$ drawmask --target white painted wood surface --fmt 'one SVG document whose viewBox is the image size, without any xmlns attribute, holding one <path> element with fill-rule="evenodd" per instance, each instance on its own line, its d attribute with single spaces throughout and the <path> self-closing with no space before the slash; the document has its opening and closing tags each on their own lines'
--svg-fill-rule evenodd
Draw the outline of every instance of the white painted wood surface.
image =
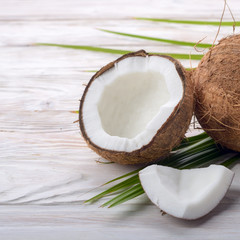
<svg viewBox="0 0 240 240">
<path fill-rule="evenodd" d="M 138 34 L 196 42 L 206 36 L 205 42 L 212 42 L 218 27 L 208 26 L 181 25 L 132 20 L 132 17 L 153 17 L 177 19 L 219 20 L 223 6 L 223 1 L 170 0 L 46 0 L 0 0 L 0 152 L 0 240 L 31 239 L 138 239 L 239 239 L 240 235 L 240 169 L 238 165 L 234 168 L 236 175 L 231 189 L 217 208 L 207 216 L 199 220 L 190 222 L 176 219 L 166 215 L 162 216 L 157 208 L 148 202 L 145 196 L 112 209 L 98 208 L 99 203 L 92 205 L 82 205 L 83 201 L 98 192 L 97 186 L 115 177 L 134 169 L 136 167 L 113 164 L 101 164 L 96 162 L 99 158 L 96 154 L 89 150 L 80 135 L 77 123 L 72 123 L 79 117 L 71 111 L 78 110 L 79 100 L 84 88 L 83 84 L 88 82 L 92 74 L 84 71 L 96 69 L 115 59 L 117 55 L 57 48 L 32 46 L 36 42 L 41 42 L 88 45 L 135 50 L 144 49 L 148 51 L 191 53 L 195 53 L 191 47 L 178 47 L 156 42 L 111 35 L 97 30 L 101 28 Z M 229 0 L 228 2 L 237 21 L 240 13 L 240 5 L 238 0 Z M 218 38 L 232 34 L 231 27 L 223 27 Z M 223 20 L 231 20 L 231 15 L 227 11 Z M 189 66 L 189 61 L 181 61 L 185 66 Z M 192 61 L 195 67 L 197 62 Z M 93 188 L 92 192 L 86 193 Z"/>
</svg>

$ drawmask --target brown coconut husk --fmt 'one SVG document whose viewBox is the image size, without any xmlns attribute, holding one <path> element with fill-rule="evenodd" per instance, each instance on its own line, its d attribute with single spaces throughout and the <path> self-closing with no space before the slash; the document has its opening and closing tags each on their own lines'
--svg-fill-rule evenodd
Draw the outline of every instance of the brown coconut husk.
<svg viewBox="0 0 240 240">
<path fill-rule="evenodd" d="M 233 35 L 221 40 L 218 45 L 214 46 L 202 59 L 192 77 L 194 82 L 196 103 L 195 108 L 195 114 L 202 128 L 218 143 L 225 147 L 236 151 L 240 151 L 240 35 Z"/>
<path fill-rule="evenodd" d="M 136 52 L 127 54 L 121 57 L 115 61 L 108 64 L 101 69 L 92 77 L 85 90 L 81 100 L 79 114 L 79 120 L 81 132 L 83 137 L 86 141 L 89 147 L 105 159 L 122 164 L 130 164 L 149 163 L 154 161 L 160 158 L 168 155 L 171 150 L 175 147 L 180 144 L 189 126 L 193 112 L 193 88 L 189 73 L 185 71 L 185 70 L 179 62 L 171 57 L 159 55 L 154 55 L 148 54 L 143 50 Z M 180 77 L 184 88 L 184 92 L 183 97 L 174 110 L 171 115 L 162 127 L 158 130 L 156 134 L 148 144 L 137 150 L 131 152 L 115 151 L 104 149 L 94 144 L 88 136 L 85 130 L 82 115 L 82 111 L 85 98 L 89 88 L 91 87 L 91 83 L 99 76 L 113 67 L 114 67 L 114 64 L 126 58 L 136 56 L 144 57 L 149 56 L 157 56 L 165 58 L 173 62 Z"/>
</svg>

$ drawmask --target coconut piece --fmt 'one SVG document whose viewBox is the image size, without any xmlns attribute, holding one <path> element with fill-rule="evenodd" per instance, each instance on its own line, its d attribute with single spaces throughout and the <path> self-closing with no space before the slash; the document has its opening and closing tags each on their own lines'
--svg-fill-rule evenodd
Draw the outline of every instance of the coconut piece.
<svg viewBox="0 0 240 240">
<path fill-rule="evenodd" d="M 195 114 L 201 126 L 215 141 L 223 146 L 236 151 L 240 151 L 240 49 L 240 35 L 234 35 L 220 41 L 219 44 L 212 48 L 202 59 L 192 76 L 195 87 L 195 95 L 196 101 Z"/>
<path fill-rule="evenodd" d="M 79 116 L 80 128 L 83 136 L 90 148 L 103 157 L 108 160 L 124 164 L 131 164 L 151 162 L 167 155 L 176 146 L 180 143 L 189 126 L 193 111 L 193 89 L 191 81 L 188 74 L 177 60 L 167 56 L 155 55 L 148 54 L 142 50 L 137 52 L 124 55 L 115 61 L 108 64 L 101 69 L 92 77 L 83 94 L 80 105 Z"/>
<path fill-rule="evenodd" d="M 151 201 L 163 211 L 177 218 L 190 219 L 196 219 L 205 215 L 215 208 L 226 193 L 231 184 L 234 174 L 232 171 L 225 167 L 220 165 L 212 165 L 206 168 L 201 168 L 184 170 L 180 170 L 169 167 L 157 165 L 152 165 L 145 168 L 139 172 L 140 181 L 144 190 Z"/>
</svg>

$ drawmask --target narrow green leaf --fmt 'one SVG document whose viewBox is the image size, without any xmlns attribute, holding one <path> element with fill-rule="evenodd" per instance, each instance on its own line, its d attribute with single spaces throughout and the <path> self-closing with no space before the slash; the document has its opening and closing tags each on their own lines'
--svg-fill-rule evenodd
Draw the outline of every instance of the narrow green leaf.
<svg viewBox="0 0 240 240">
<path fill-rule="evenodd" d="M 151 37 L 140 35 L 131 34 L 119 32 L 102 29 L 98 29 L 101 31 L 118 35 L 125 36 L 129 37 L 142 39 L 154 41 L 163 42 L 165 43 L 178 45 L 185 46 L 189 46 L 193 47 L 197 44 L 194 42 L 190 42 L 174 40 L 166 39 Z M 197 47 L 205 48 L 209 48 L 212 47 L 212 44 L 203 43 L 199 43 L 198 42 Z"/>
<path fill-rule="evenodd" d="M 142 20 L 158 22 L 172 23 L 181 24 L 185 24 L 202 25 L 208 25 L 219 26 L 220 22 L 218 21 L 202 21 L 184 20 L 174 20 L 168 19 L 150 18 L 137 17 L 133 19 L 140 20 Z M 221 26 L 233 26 L 234 24 L 234 22 L 228 21 L 230 22 L 223 22 L 222 21 Z M 240 22 L 238 21 L 236 22 L 235 22 L 235 26 L 240 26 Z"/>
<path fill-rule="evenodd" d="M 109 181 L 104 184 L 103 185 L 103 186 L 111 183 L 115 181 L 119 180 L 123 178 L 125 178 L 131 175 L 138 173 L 142 168 L 140 169 L 138 169 L 128 173 L 116 178 L 111 180 L 112 181 Z"/>
<path fill-rule="evenodd" d="M 107 206 L 112 207 L 129 200 L 136 197 L 137 196 L 143 193 L 145 193 L 144 192 L 140 183 L 138 183 L 129 189 L 125 191 L 126 192 L 120 194 L 103 204 L 101 207 L 105 207 Z"/>
<path fill-rule="evenodd" d="M 176 168 L 181 168 L 185 166 L 190 164 L 191 163 L 195 164 L 196 167 L 198 167 L 198 164 L 195 163 L 198 162 L 199 159 L 204 159 L 207 163 L 210 157 L 208 156 L 212 153 L 216 153 L 216 150 L 217 149 L 208 147 L 208 148 L 195 153 L 187 154 L 186 155 L 181 157 L 182 158 L 175 158 L 171 159 L 170 157 L 169 161 L 164 161 L 166 162 L 161 163 L 161 165 L 168 166 Z M 217 153 L 219 153 L 218 150 Z"/>
<path fill-rule="evenodd" d="M 224 157 L 223 156 L 221 152 L 219 152 L 208 150 L 209 151 L 205 151 L 205 155 L 201 154 L 198 156 L 198 154 L 195 154 L 194 159 L 191 159 L 180 164 L 178 168 L 181 169 L 187 169 L 199 167 L 206 166 L 210 164 L 210 163 L 214 161 L 215 162 L 220 158 Z"/>
<path fill-rule="evenodd" d="M 117 191 L 123 188 L 126 188 L 131 186 L 139 182 L 138 175 L 136 175 L 124 181 L 110 188 L 105 191 L 104 191 L 90 199 L 85 201 L 85 203 L 97 201 L 99 199 L 107 195 Z"/>
<path fill-rule="evenodd" d="M 96 47 L 89 46 L 71 45 L 56 44 L 46 43 L 37 43 L 34 45 L 42 46 L 46 46 L 57 47 L 74 49 L 79 50 L 84 50 L 96 52 L 110 53 L 113 54 L 126 54 L 131 52 L 132 51 L 115 49 Z M 161 53 L 155 52 L 156 53 L 150 53 L 153 54 L 165 55 L 170 56 L 176 59 L 189 59 L 189 54 L 170 53 Z M 200 59 L 204 56 L 201 54 L 192 54 L 191 57 L 192 60 L 202 60 Z"/>
<path fill-rule="evenodd" d="M 72 45 L 59 44 L 45 43 L 37 43 L 34 45 L 49 46 L 56 47 L 67 48 L 81 50 L 85 50 L 97 52 L 101 52 L 115 54 L 126 54 L 132 52 L 127 50 L 112 49 L 108 48 L 94 47 L 90 46 Z"/>
<path fill-rule="evenodd" d="M 115 206 L 119 205 L 123 203 L 139 196 L 145 193 L 143 189 L 142 188 L 140 189 L 128 194 L 125 198 L 122 199 L 117 202 L 114 203 L 109 206 L 109 208 L 111 208 Z"/>
<path fill-rule="evenodd" d="M 180 159 L 181 158 L 186 157 L 186 155 L 190 156 L 191 155 L 202 150 L 206 149 L 206 147 L 210 146 L 215 145 L 215 144 L 211 138 L 209 137 L 205 139 L 203 139 L 201 140 L 196 143 L 181 149 L 178 151 L 172 154 L 170 157 L 172 160 Z M 167 161 L 170 159 L 166 159 Z"/>
<path fill-rule="evenodd" d="M 82 72 L 93 72 L 93 73 L 98 71 L 96 70 L 85 70 Z"/>
<path fill-rule="evenodd" d="M 226 167 L 230 167 L 231 166 L 237 162 L 239 162 L 240 158 L 240 153 L 236 153 L 235 155 L 234 153 L 234 156 L 228 159 L 222 163 L 221 164 Z"/>
</svg>

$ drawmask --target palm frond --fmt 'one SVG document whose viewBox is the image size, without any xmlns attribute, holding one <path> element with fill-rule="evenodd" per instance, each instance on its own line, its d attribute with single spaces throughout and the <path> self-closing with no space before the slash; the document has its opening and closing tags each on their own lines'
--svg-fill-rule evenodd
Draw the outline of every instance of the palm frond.
<svg viewBox="0 0 240 240">
<path fill-rule="evenodd" d="M 224 149 L 217 144 L 204 132 L 204 133 L 189 138 L 185 138 L 182 142 L 179 147 L 174 150 L 168 157 L 158 163 L 159 164 L 180 169 L 186 169 L 209 166 L 209 165 L 214 163 L 221 164 L 227 167 L 229 167 L 235 163 L 240 160 L 240 154 L 226 149 Z M 114 179 L 104 184 L 104 185 L 109 184 L 124 178 L 124 180 L 86 201 L 86 203 L 90 203 L 94 202 L 111 194 L 115 195 L 113 198 L 102 204 L 102 207 L 113 207 L 142 195 L 144 192 L 139 180 L 138 173 L 142 168 L 136 170 Z"/>
<path fill-rule="evenodd" d="M 180 24 L 184 24 L 201 25 L 206 25 L 219 26 L 219 21 L 203 21 L 185 20 L 177 20 L 167 19 L 153 18 L 135 17 L 133 18 L 136 20 L 143 20 L 157 22 L 171 23 Z M 238 21 L 234 23 L 235 22 L 229 21 L 227 22 L 223 22 L 222 21 L 221 26 L 233 26 L 235 23 L 235 26 L 240 26 L 240 22 Z"/>
<path fill-rule="evenodd" d="M 126 50 L 114 49 L 98 47 L 89 46 L 79 45 L 69 45 L 63 44 L 45 43 L 37 43 L 34 45 L 43 46 L 47 46 L 56 47 L 67 48 L 79 50 L 84 50 L 96 52 L 110 53 L 113 54 L 126 54 L 131 52 L 132 51 Z"/>
<path fill-rule="evenodd" d="M 152 37 L 147 36 L 139 35 L 132 34 L 119 32 L 102 29 L 98 29 L 101 31 L 113 34 L 129 37 L 142 39 L 154 41 L 162 42 L 170 44 L 185 46 L 188 46 L 193 47 L 197 44 L 194 42 L 190 42 L 182 41 L 167 39 Z M 204 43 L 199 43 L 198 42 L 197 47 L 205 48 L 209 48 L 212 47 L 212 44 Z"/>
<path fill-rule="evenodd" d="M 35 43 L 35 45 L 40 46 L 44 46 L 57 47 L 74 49 L 79 50 L 85 50 L 89 51 L 106 53 L 115 54 L 121 54 L 119 55 L 126 54 L 131 52 L 133 51 L 126 50 L 114 49 L 98 47 L 87 46 L 77 45 L 67 45 L 63 44 L 45 43 Z M 173 53 L 165 53 L 153 52 L 149 54 L 152 54 L 167 55 L 177 59 L 189 59 L 189 54 Z M 204 56 L 201 54 L 191 54 L 191 59 L 194 60 L 202 60 L 200 59 Z"/>
</svg>

